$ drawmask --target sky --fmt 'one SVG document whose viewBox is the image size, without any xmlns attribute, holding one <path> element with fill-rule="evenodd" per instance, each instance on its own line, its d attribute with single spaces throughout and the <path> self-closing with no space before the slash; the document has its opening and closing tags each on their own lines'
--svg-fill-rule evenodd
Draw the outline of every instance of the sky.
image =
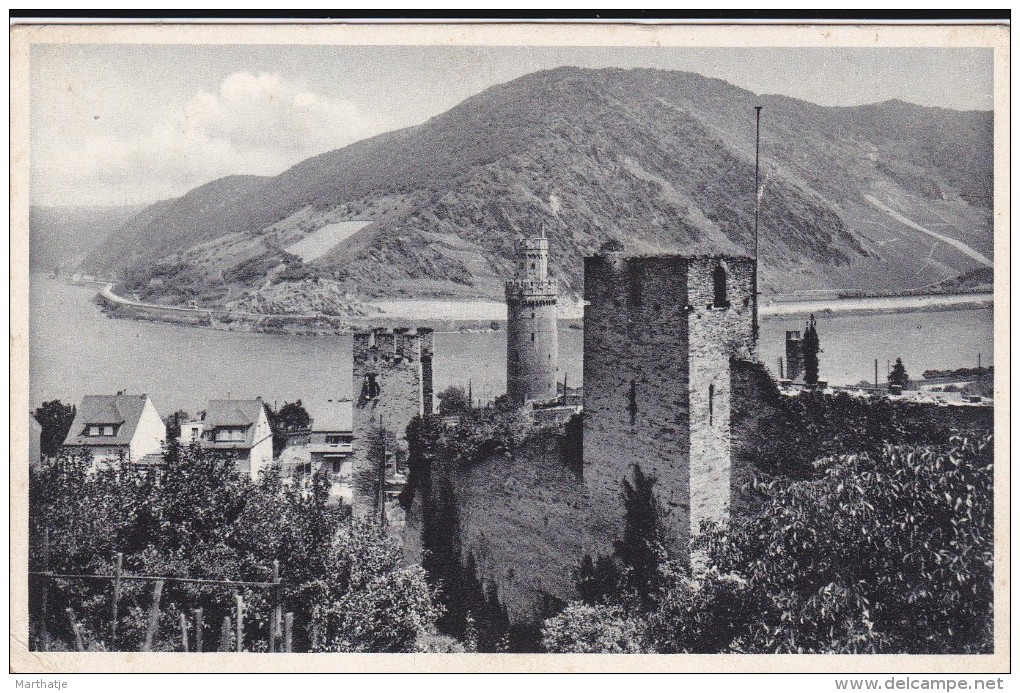
<svg viewBox="0 0 1020 693">
<path fill-rule="evenodd" d="M 707 48 L 456 47 L 224 45 L 35 45 L 30 53 L 30 199 L 34 205 L 136 205 L 178 196 L 201 184 L 231 174 L 275 175 L 304 159 L 383 132 L 424 122 L 488 87 L 536 71 L 562 66 L 677 69 L 715 77 L 760 94 L 781 94 L 823 105 L 851 106 L 896 98 L 921 105 L 966 110 L 991 110 L 993 50 L 938 48 L 789 48 L 755 49 Z"/>
</svg>

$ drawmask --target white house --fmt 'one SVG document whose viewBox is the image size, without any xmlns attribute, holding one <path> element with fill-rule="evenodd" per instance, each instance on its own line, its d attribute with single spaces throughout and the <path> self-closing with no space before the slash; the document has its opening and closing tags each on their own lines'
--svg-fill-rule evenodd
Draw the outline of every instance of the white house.
<svg viewBox="0 0 1020 693">
<path fill-rule="evenodd" d="M 186 447 L 196 443 L 201 440 L 204 427 L 204 421 L 200 418 L 195 420 L 186 422 L 181 425 L 180 430 L 179 441 L 182 446 Z"/>
<path fill-rule="evenodd" d="M 161 461 L 160 455 L 165 438 L 165 425 L 154 405 L 147 395 L 130 395 L 118 394 L 113 396 L 103 395 L 85 396 L 64 442 L 65 447 L 90 450 L 95 464 L 118 462 L 122 460 L 140 463 Z"/>
<path fill-rule="evenodd" d="M 349 399 L 336 401 L 330 400 L 322 410 L 317 412 L 312 424 L 309 440 L 310 465 L 313 473 L 323 469 L 330 475 L 333 488 L 331 492 L 349 504 L 352 499 L 352 463 L 350 459 L 353 451 L 353 402 Z"/>
<path fill-rule="evenodd" d="M 273 436 L 265 406 L 261 398 L 249 400 L 210 400 L 204 416 L 200 444 L 203 450 L 222 454 L 236 461 L 239 470 L 255 481 L 260 472 L 271 464 L 273 459 Z M 182 443 L 185 431 L 182 425 Z"/>
</svg>

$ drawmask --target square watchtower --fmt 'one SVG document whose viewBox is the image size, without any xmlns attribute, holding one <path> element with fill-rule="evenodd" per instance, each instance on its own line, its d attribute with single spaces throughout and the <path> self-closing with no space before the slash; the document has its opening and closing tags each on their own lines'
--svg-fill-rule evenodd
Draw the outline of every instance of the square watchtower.
<svg viewBox="0 0 1020 693">
<path fill-rule="evenodd" d="M 433 413 L 433 372 L 434 338 L 432 329 L 419 328 L 415 331 L 406 328 L 378 329 L 355 333 L 353 340 L 353 428 L 354 446 L 352 455 L 353 511 L 358 517 L 380 512 L 383 508 L 386 467 L 386 460 L 381 459 L 382 453 L 374 443 L 383 431 L 393 434 L 397 449 L 386 451 L 399 457 L 406 452 L 406 427 L 415 416 Z"/>
<path fill-rule="evenodd" d="M 612 553 L 612 541 L 622 536 L 624 524 L 623 481 L 633 477 L 635 467 L 652 480 L 661 529 L 668 547 L 679 555 L 687 555 L 692 534 L 696 533 L 702 520 L 725 520 L 730 500 L 730 423 L 731 359 L 754 359 L 756 351 L 754 321 L 754 260 L 746 257 L 662 255 L 628 256 L 618 251 L 585 258 L 584 371 L 584 480 L 591 504 L 589 553 L 594 556 Z"/>
</svg>

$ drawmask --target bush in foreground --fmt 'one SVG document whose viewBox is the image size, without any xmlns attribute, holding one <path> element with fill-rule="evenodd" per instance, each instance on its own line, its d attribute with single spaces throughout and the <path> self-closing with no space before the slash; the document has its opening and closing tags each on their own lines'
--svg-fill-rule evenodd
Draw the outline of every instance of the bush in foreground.
<svg viewBox="0 0 1020 693">
<path fill-rule="evenodd" d="M 858 653 L 986 653 L 992 650 L 993 542 L 992 506 L 993 488 L 992 436 L 954 437 L 942 446 L 888 446 L 880 455 L 845 455 L 818 462 L 821 478 L 804 481 L 777 479 L 758 482 L 759 511 L 724 528 L 707 526 L 694 544 L 704 569 L 693 576 L 685 566 L 666 561 L 659 566 L 660 578 L 647 607 L 629 595 L 605 598 L 602 604 L 572 606 L 544 624 L 543 641 L 553 651 L 586 651 L 606 645 L 598 635 L 626 632 L 628 647 L 636 641 L 645 652 Z"/>
</svg>

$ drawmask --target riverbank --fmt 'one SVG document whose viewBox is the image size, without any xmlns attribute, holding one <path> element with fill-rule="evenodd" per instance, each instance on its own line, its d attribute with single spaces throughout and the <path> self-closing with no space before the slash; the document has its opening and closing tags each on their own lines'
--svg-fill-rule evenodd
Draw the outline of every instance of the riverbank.
<svg viewBox="0 0 1020 693">
<path fill-rule="evenodd" d="M 162 411 L 199 410 L 211 399 L 263 397 L 269 401 L 304 401 L 310 409 L 328 400 L 351 395 L 351 336 L 245 332 L 150 320 L 109 319 L 95 303 L 96 287 L 77 286 L 35 273 L 30 285 L 30 390 L 33 407 L 50 400 L 79 401 L 85 395 L 126 391 L 149 394 Z M 873 380 L 874 359 L 883 366 L 901 356 L 911 376 L 919 377 L 924 370 L 952 370 L 964 365 L 993 364 L 995 357 L 991 309 L 984 308 L 941 313 L 836 315 L 818 319 L 822 348 L 820 378 L 838 386 Z M 437 392 L 453 384 L 467 388 L 470 380 L 477 397 L 491 399 L 505 392 L 506 324 L 498 321 L 494 331 L 490 321 L 444 323 L 427 321 L 437 331 L 433 381 Z M 583 384 L 583 333 L 580 322 L 563 320 L 559 332 L 560 370 L 572 386 Z M 803 318 L 774 316 L 761 320 L 759 356 L 776 373 L 779 358 L 785 358 L 785 331 L 803 329 Z M 423 321 L 393 317 L 387 324 L 413 326 Z"/>
<path fill-rule="evenodd" d="M 505 303 L 490 301 L 405 300 L 379 301 L 365 304 L 366 309 L 358 315 L 340 316 L 280 314 L 266 314 L 141 303 L 117 295 L 108 283 L 96 296 L 96 301 L 110 317 L 151 321 L 232 331 L 303 335 L 331 335 L 344 334 L 369 327 L 390 327 L 405 326 L 409 323 L 443 332 L 495 331 L 503 328 L 506 318 Z M 801 301 L 768 302 L 759 306 L 759 315 L 764 320 L 829 315 L 851 316 L 855 315 L 953 311 L 992 306 L 993 294 L 955 294 L 947 295 L 813 299 Z M 562 326 L 579 329 L 583 328 L 583 303 L 570 302 L 559 305 L 558 316 Z"/>
</svg>

